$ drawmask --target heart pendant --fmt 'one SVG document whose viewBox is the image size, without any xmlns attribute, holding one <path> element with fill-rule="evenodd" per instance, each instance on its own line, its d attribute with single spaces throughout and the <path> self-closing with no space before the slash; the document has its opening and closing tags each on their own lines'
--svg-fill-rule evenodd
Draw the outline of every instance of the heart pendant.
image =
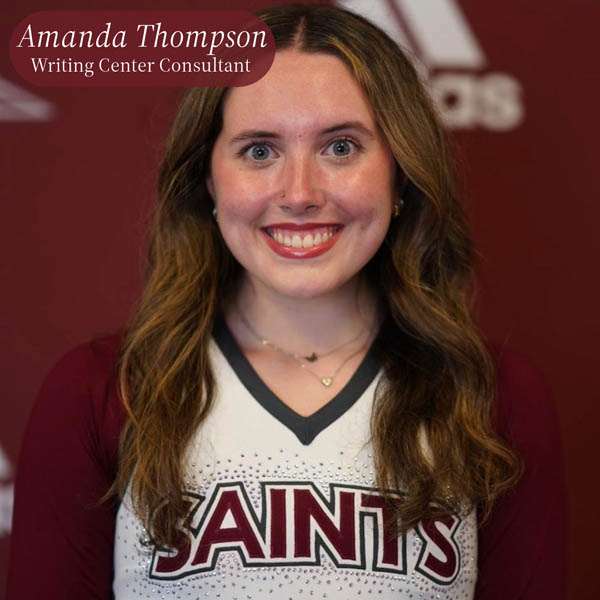
<svg viewBox="0 0 600 600">
<path fill-rule="evenodd" d="M 329 387 L 332 383 L 332 378 L 330 377 L 325 377 L 321 378 L 321 381 L 324 386 Z"/>
</svg>

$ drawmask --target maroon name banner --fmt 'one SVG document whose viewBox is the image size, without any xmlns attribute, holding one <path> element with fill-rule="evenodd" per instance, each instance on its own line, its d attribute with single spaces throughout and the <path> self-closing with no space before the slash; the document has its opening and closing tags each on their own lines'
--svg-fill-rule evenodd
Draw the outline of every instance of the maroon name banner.
<svg viewBox="0 0 600 600">
<path fill-rule="evenodd" d="M 224 87 L 249 85 L 262 77 L 270 67 L 274 59 L 275 45 L 271 31 L 262 20 L 246 11 L 131 11 L 125 10 L 95 11 L 45 11 L 32 14 L 19 23 L 14 30 L 10 42 L 10 58 L 17 72 L 23 79 L 37 86 L 78 87 L 155 87 L 170 86 L 193 87 Z"/>
</svg>

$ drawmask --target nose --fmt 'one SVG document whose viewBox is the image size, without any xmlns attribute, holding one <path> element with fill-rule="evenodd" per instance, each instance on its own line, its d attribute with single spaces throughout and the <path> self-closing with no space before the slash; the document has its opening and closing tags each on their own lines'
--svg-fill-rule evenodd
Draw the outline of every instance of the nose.
<svg viewBox="0 0 600 600">
<path fill-rule="evenodd" d="M 279 207 L 288 212 L 299 214 L 317 211 L 325 203 L 325 196 L 319 184 L 319 177 L 318 168 L 311 156 L 291 156 L 286 159 L 283 172 L 281 189 L 278 198 Z"/>
</svg>

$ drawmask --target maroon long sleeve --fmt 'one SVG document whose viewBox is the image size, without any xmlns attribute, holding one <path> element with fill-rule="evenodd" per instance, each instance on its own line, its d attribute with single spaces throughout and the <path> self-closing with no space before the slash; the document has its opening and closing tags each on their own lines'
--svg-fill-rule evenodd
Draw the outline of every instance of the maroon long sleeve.
<svg viewBox="0 0 600 600">
<path fill-rule="evenodd" d="M 525 464 L 525 473 L 517 486 L 495 505 L 490 520 L 479 529 L 479 573 L 476 600 L 563 600 L 566 596 L 566 498 L 561 445 L 556 415 L 550 391 L 538 371 L 525 359 L 515 351 L 492 349 L 498 363 L 498 401 L 496 415 L 496 428 L 520 452 Z"/>
<path fill-rule="evenodd" d="M 46 379 L 35 404 L 24 438 L 16 481 L 14 514 L 7 600 L 74 600 L 111 598 L 113 551 L 116 507 L 109 505 L 97 506 L 97 501 L 107 490 L 115 476 L 118 439 L 124 416 L 117 394 L 115 372 L 119 340 L 116 336 L 80 346 L 61 359 Z M 523 455 L 527 471 L 518 485 L 496 505 L 489 521 L 481 528 L 479 538 L 479 575 L 476 600 L 563 600 L 565 581 L 565 500 L 561 453 L 556 418 L 548 389 L 540 375 L 522 356 L 510 351 L 494 351 L 499 365 L 497 428 Z"/>
<path fill-rule="evenodd" d="M 114 538 L 115 506 L 97 506 L 98 500 L 107 490 L 114 479 L 119 431 L 122 423 L 122 412 L 116 393 L 114 372 L 118 338 L 107 338 L 76 348 L 60 360 L 47 377 L 38 396 L 25 433 L 17 472 L 10 560 L 7 587 L 9 600 L 105 600 L 112 597 L 112 561 Z"/>
</svg>

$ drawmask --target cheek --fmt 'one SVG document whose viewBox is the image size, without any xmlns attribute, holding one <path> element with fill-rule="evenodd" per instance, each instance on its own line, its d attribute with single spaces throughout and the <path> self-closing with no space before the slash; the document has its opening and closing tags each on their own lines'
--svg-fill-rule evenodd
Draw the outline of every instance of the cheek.
<svg viewBox="0 0 600 600">
<path fill-rule="evenodd" d="M 265 205 L 264 198 L 259 195 L 253 195 L 247 191 L 230 188 L 227 193 L 219 193 L 218 204 L 218 225 L 226 245 L 235 257 L 244 267 L 248 268 L 247 261 L 249 248 L 254 247 L 257 237 L 261 234 L 259 228 L 262 223 Z"/>
<path fill-rule="evenodd" d="M 380 165 L 374 162 L 362 169 L 338 181 L 337 194 L 349 217 L 357 221 L 361 229 L 366 229 L 370 227 L 382 227 L 387 228 L 391 214 L 394 197 L 394 180 L 392 171 L 386 167 L 386 157 L 382 157 Z"/>
<path fill-rule="evenodd" d="M 383 236 L 387 230 L 391 216 L 392 197 L 389 189 L 379 186 L 364 185 L 363 187 L 357 186 L 348 193 L 345 197 L 345 201 L 341 202 L 345 210 L 350 221 L 355 222 L 362 232 L 371 232 L 376 236 L 383 231 Z"/>
<path fill-rule="evenodd" d="M 256 178 L 245 174 L 240 170 L 239 165 L 232 157 L 226 156 L 218 140 L 213 151 L 211 163 L 212 184 L 214 198 L 219 214 L 219 221 L 224 225 L 227 221 L 246 222 L 259 215 L 265 204 L 265 188 L 257 185 Z"/>
<path fill-rule="evenodd" d="M 250 224 L 254 221 L 258 220 L 264 210 L 265 202 L 259 197 L 254 197 L 248 195 L 240 195 L 222 196 L 219 201 L 219 213 L 223 219 L 240 224 Z"/>
<path fill-rule="evenodd" d="M 218 212 L 222 219 L 238 223 L 249 223 L 259 218 L 262 214 L 268 204 L 268 196 L 263 189 L 251 182 L 238 177 L 221 178 L 217 191 L 217 196 Z"/>
</svg>

